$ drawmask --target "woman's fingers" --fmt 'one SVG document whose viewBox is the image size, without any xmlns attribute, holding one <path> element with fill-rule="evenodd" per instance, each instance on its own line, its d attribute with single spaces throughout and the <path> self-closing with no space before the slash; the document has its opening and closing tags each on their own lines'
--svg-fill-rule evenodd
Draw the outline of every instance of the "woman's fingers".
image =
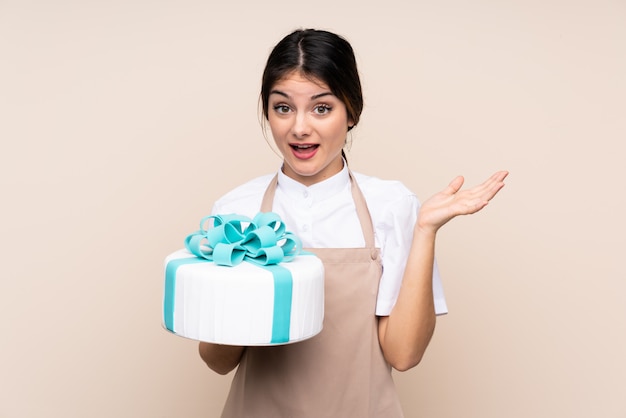
<svg viewBox="0 0 626 418">
<path fill-rule="evenodd" d="M 475 213 L 485 207 L 504 185 L 503 181 L 509 173 L 506 171 L 498 171 L 481 184 L 469 189 L 461 190 L 464 180 L 463 176 L 458 176 L 452 180 L 444 190 L 424 202 L 420 211 L 420 224 L 424 227 L 428 226 L 437 229 L 454 217 L 461 215 L 466 215 Z"/>
<path fill-rule="evenodd" d="M 486 181 L 479 185 L 468 191 L 478 194 L 489 194 L 500 189 L 503 185 L 503 180 L 508 175 L 508 171 L 499 171 L 490 176 Z"/>
<path fill-rule="evenodd" d="M 504 185 L 503 181 L 509 173 L 506 171 L 501 171 L 496 173 L 488 179 L 482 192 L 483 196 L 487 201 L 491 200 Z"/>
<path fill-rule="evenodd" d="M 500 171 L 495 173 L 483 183 L 471 189 L 459 192 L 455 197 L 457 198 L 461 208 L 460 214 L 469 214 L 474 213 L 486 206 L 488 203 L 498 192 L 504 185 L 503 181 L 509 173 L 505 171 Z"/>
<path fill-rule="evenodd" d="M 459 191 L 462 186 L 464 182 L 464 177 L 462 176 L 458 176 L 452 180 L 444 191 L 444 193 L 451 195 L 453 195 Z"/>
</svg>

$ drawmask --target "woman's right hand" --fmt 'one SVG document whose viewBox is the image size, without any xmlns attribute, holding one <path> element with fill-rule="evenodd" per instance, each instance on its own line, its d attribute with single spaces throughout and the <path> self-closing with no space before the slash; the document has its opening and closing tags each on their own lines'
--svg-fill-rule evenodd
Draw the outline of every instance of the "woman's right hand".
<svg viewBox="0 0 626 418">
<path fill-rule="evenodd" d="M 207 366 L 217 373 L 223 375 L 227 374 L 235 368 L 240 362 L 245 347 L 239 346 L 222 345 L 205 342 L 199 342 L 199 352 L 200 356 Z"/>
</svg>

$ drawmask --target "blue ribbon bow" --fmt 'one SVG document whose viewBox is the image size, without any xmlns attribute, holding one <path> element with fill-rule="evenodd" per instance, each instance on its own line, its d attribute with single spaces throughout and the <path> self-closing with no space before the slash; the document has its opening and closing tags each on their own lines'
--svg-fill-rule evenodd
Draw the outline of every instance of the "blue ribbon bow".
<svg viewBox="0 0 626 418">
<path fill-rule="evenodd" d="M 240 215 L 233 214 L 223 215 L 213 215 L 202 218 L 199 230 L 187 236 L 185 240 L 185 246 L 189 252 L 199 257 L 223 266 L 234 266 L 244 261 L 266 266 L 290 261 L 300 253 L 302 249 L 301 241 L 292 233 L 287 231 L 285 226 L 278 214 L 271 212 L 260 212 L 253 219 Z M 204 227 L 213 219 L 213 228 Z"/>
</svg>

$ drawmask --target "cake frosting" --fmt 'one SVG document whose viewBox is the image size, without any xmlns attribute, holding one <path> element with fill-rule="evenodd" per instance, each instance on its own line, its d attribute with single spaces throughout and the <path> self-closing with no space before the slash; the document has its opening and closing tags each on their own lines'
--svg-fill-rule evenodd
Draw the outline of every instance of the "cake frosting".
<svg viewBox="0 0 626 418">
<path fill-rule="evenodd" d="M 324 312 L 324 271 L 322 261 L 311 253 L 302 252 L 299 239 L 288 231 L 276 213 L 260 213 L 253 219 L 237 215 L 216 215 L 203 218 L 199 230 L 185 238 L 185 248 L 170 254 L 165 260 L 165 287 L 163 311 L 163 324 L 166 329 L 178 335 L 196 340 L 231 345 L 266 345 L 292 343 L 312 337 L 321 331 Z"/>
</svg>

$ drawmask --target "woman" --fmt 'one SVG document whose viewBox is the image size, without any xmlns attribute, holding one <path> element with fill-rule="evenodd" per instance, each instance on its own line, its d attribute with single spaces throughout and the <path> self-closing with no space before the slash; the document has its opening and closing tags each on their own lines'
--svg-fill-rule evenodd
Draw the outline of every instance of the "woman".
<svg viewBox="0 0 626 418">
<path fill-rule="evenodd" d="M 363 105 L 361 87 L 353 50 L 346 40 L 332 33 L 315 30 L 297 30 L 281 40 L 271 52 L 263 75 L 261 95 L 263 114 L 283 159 L 281 170 L 275 175 L 260 177 L 235 189 L 216 202 L 213 213 L 237 213 L 252 216 L 259 210 L 277 212 L 288 227 L 300 237 L 304 245 L 322 259 L 325 269 L 325 318 L 323 331 L 314 338 L 300 343 L 269 347 L 238 347 L 200 343 L 200 355 L 210 368 L 223 375 L 238 367 L 224 411 L 223 417 L 401 417 L 402 413 L 391 375 L 391 369 L 408 370 L 419 363 L 433 334 L 436 314 L 447 311 L 433 257 L 437 230 L 455 216 L 473 213 L 483 208 L 502 187 L 506 172 L 498 172 L 480 186 L 462 192 L 463 177 L 456 177 L 447 188 L 420 205 L 415 196 L 399 182 L 382 180 L 349 171 L 343 150 L 348 131 L 358 124 Z"/>
</svg>

